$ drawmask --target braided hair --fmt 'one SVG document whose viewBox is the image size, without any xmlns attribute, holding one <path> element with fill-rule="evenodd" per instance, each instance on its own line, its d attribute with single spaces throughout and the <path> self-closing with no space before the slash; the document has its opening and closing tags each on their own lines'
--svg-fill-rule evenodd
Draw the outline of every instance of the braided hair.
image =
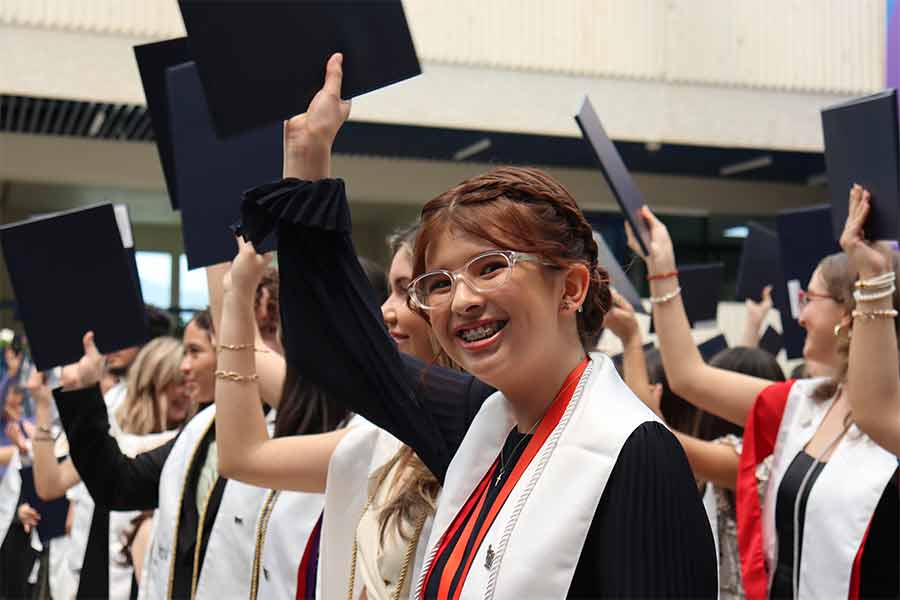
<svg viewBox="0 0 900 600">
<path fill-rule="evenodd" d="M 486 240 L 499 247 L 539 255 L 545 260 L 562 268 L 578 263 L 586 265 L 590 273 L 589 288 L 577 320 L 579 336 L 586 350 L 593 349 L 605 316 L 612 306 L 609 274 L 598 262 L 598 248 L 591 228 L 575 200 L 564 186 L 543 171 L 534 168 L 500 167 L 461 183 L 428 202 L 423 208 L 421 218 L 422 222 L 415 248 L 413 263 L 413 278 L 425 272 L 425 257 L 428 244 L 443 231 L 451 227 L 470 236 Z"/>
</svg>

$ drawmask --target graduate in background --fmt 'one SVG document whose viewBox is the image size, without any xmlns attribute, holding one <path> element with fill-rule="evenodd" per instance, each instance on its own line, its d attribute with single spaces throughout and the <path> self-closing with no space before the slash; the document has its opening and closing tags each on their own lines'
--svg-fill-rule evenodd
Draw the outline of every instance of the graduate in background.
<svg viewBox="0 0 900 600">
<path fill-rule="evenodd" d="M 646 208 L 643 214 L 651 233 L 650 255 L 643 256 L 651 276 L 652 302 L 663 362 L 672 390 L 699 407 L 745 428 L 737 485 L 738 532 L 745 592 L 748 597 L 833 597 L 898 596 L 900 577 L 894 565 L 899 563 L 897 458 L 870 442 L 854 424 L 848 398 L 847 347 L 854 318 L 879 319 L 891 316 L 853 298 L 853 273 L 846 253 L 825 257 L 810 279 L 798 321 L 807 331 L 804 358 L 828 364 L 836 373 L 835 377 L 777 383 L 705 365 L 694 344 L 680 297 L 673 246 L 665 226 Z M 769 461 L 770 471 L 762 502 L 757 491 L 759 465 Z M 896 308 L 898 297 L 890 282 L 875 289 Z M 879 365 L 876 347 L 858 345 L 857 350 Z M 894 279 L 890 268 L 881 273 L 865 273 L 871 279 Z M 629 244 L 636 253 L 642 254 L 629 229 Z"/>
<path fill-rule="evenodd" d="M 716 562 L 712 536 L 684 454 L 674 437 L 619 378 L 609 358 L 588 359 L 585 345 L 595 338 L 610 303 L 607 274 L 596 262 L 597 249 L 590 227 L 569 193 L 547 175 L 532 169 L 503 168 L 465 182 L 426 204 L 416 244 L 410 293 L 413 306 L 428 318 L 442 349 L 466 371 L 501 390 L 484 404 L 460 402 L 450 415 L 416 391 L 442 373 L 437 367 L 413 369 L 398 353 L 368 300 L 347 284 L 358 267 L 349 237 L 350 221 L 343 181 L 328 179 L 305 181 L 289 178 L 303 173 L 298 164 L 319 164 L 327 175 L 331 144 L 347 114 L 340 102 L 341 56 L 329 60 L 321 105 L 310 107 L 302 135 L 286 135 L 285 180 L 247 192 L 244 203 L 245 235 L 255 242 L 278 226 L 286 355 L 303 372 L 363 416 L 409 444 L 444 485 L 416 595 L 443 598 L 493 595 L 497 597 L 716 596 Z M 330 339 L 327 347 L 304 348 L 305 339 Z M 458 394 L 465 401 L 471 381 Z"/>
<path fill-rule="evenodd" d="M 71 459 L 96 502 L 111 510 L 157 510 L 150 550 L 145 560 L 140 589 L 140 598 L 227 596 L 234 593 L 249 594 L 255 530 L 253 525 L 266 490 L 229 481 L 218 474 L 213 401 L 216 342 L 211 312 L 199 312 L 185 328 L 181 369 L 189 394 L 199 410 L 174 439 L 157 448 L 131 457 L 124 454 L 106 429 L 107 413 L 97 384 L 102 374 L 102 360 L 92 344 L 86 344 L 83 360 L 65 370 L 64 387 L 53 392 L 69 440 Z M 261 383 L 267 400 L 277 405 L 284 376 L 283 361 L 268 350 L 259 339 Z M 214 307 L 222 295 L 214 288 L 209 295 Z"/>
</svg>

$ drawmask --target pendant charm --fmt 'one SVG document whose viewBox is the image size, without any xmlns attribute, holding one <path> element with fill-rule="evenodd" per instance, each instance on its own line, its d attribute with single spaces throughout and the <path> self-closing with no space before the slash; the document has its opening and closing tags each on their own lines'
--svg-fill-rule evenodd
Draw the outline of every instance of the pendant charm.
<svg viewBox="0 0 900 600">
<path fill-rule="evenodd" d="M 495 556 L 495 554 L 493 550 L 492 545 L 489 545 L 485 558 L 485 568 L 489 570 L 492 566 L 493 561 Z"/>
<path fill-rule="evenodd" d="M 503 476 L 503 471 L 502 469 L 499 471 L 494 483 L 495 486 L 500 484 L 500 482 Z"/>
</svg>

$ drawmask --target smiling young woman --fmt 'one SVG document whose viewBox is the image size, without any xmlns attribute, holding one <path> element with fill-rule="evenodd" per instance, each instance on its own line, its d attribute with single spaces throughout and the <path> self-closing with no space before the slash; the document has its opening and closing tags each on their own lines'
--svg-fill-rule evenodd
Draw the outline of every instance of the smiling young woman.
<svg viewBox="0 0 900 600">
<path fill-rule="evenodd" d="M 565 188 L 544 173 L 530 169 L 505 168 L 468 180 L 429 203 L 423 211 L 422 229 L 416 243 L 411 300 L 428 318 L 442 350 L 475 377 L 500 389 L 486 401 L 474 391 L 478 379 L 451 376 L 446 370 L 402 357 L 378 318 L 377 309 L 353 284 L 359 271 L 349 236 L 350 221 L 343 181 L 328 179 L 305 181 L 290 178 L 247 192 L 243 207 L 245 234 L 254 242 L 279 228 L 279 260 L 286 356 L 301 371 L 354 410 L 409 445 L 443 484 L 416 595 L 446 599 L 481 597 L 716 597 L 716 550 L 684 453 L 670 432 L 622 382 L 608 357 L 588 357 L 584 342 L 595 337 L 610 302 L 607 274 L 597 262 L 597 247 L 583 214 Z M 309 108 L 304 136 L 286 136 L 285 174 L 303 174 L 302 163 L 328 164 L 332 141 L 347 115 L 340 100 L 340 59 L 334 56 L 327 67 L 326 86 Z M 451 391 L 458 403 L 430 401 L 430 393 L 435 387 Z"/>
</svg>

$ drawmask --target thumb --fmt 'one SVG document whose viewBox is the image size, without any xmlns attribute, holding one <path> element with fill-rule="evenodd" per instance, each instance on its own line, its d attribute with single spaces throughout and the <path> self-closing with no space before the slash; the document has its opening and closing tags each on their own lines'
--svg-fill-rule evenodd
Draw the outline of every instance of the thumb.
<svg viewBox="0 0 900 600">
<path fill-rule="evenodd" d="M 326 72 L 323 90 L 340 98 L 341 94 L 341 87 L 343 74 L 342 67 L 343 55 L 340 53 L 335 53 L 330 58 L 326 66 Z"/>
<path fill-rule="evenodd" d="M 86 356 L 100 355 L 95 343 L 94 336 L 94 331 L 88 331 L 83 338 L 83 342 L 84 352 Z"/>
</svg>

